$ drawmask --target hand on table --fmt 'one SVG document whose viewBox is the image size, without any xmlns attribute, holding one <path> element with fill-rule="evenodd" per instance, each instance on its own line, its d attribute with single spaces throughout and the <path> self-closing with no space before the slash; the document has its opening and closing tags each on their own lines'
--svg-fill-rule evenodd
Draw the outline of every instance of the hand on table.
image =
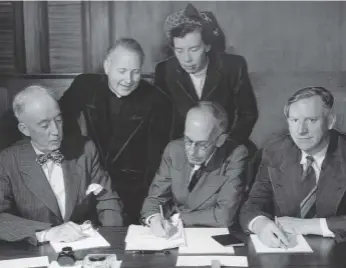
<svg viewBox="0 0 346 268">
<path fill-rule="evenodd" d="M 80 225 L 76 224 L 72 222 L 68 222 L 61 225 L 53 227 L 47 230 L 45 236 L 45 240 L 47 241 L 60 242 L 70 242 L 75 241 L 84 237 L 87 236 L 83 231 Z"/>
<path fill-rule="evenodd" d="M 289 247 L 289 242 L 288 238 L 286 234 L 280 227 L 275 224 L 275 222 L 266 217 L 259 217 L 261 218 L 256 219 L 253 225 L 253 229 L 254 233 L 258 235 L 258 237 L 262 243 L 269 247 L 279 248 L 285 248 Z"/>
<path fill-rule="evenodd" d="M 150 228 L 153 234 L 159 237 L 170 237 L 175 231 L 176 227 L 172 225 L 169 221 L 170 220 L 164 219 L 160 214 L 156 214 L 158 215 L 153 216 L 150 221 Z"/>
<path fill-rule="evenodd" d="M 277 220 L 282 227 L 285 231 L 285 232 L 293 234 L 300 234 L 305 235 L 309 234 L 322 235 L 322 231 L 320 227 L 320 224 L 319 219 L 303 219 L 291 217 L 278 217 Z"/>
</svg>

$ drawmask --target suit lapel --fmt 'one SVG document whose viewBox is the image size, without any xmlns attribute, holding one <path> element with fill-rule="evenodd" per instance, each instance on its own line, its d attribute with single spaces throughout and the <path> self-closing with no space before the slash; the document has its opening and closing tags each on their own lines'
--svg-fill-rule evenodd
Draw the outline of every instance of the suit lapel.
<svg viewBox="0 0 346 268">
<path fill-rule="evenodd" d="M 188 73 L 187 73 L 179 66 L 177 66 L 176 71 L 177 73 L 176 82 L 178 86 L 183 92 L 186 95 L 194 102 L 198 101 L 199 99 L 194 88 L 194 86 L 190 77 Z"/>
<path fill-rule="evenodd" d="M 43 170 L 40 165 L 36 163 L 36 155 L 34 150 L 32 146 L 28 140 L 21 146 L 19 153 L 19 167 L 23 175 L 23 180 L 26 185 L 37 197 L 39 199 L 59 218 L 62 219 L 60 211 L 56 198 L 50 185 Z"/>
<path fill-rule="evenodd" d="M 197 183 L 196 185 L 188 197 L 189 207 L 191 211 L 195 209 L 202 204 L 216 192 L 224 183 L 227 179 L 227 177 L 220 173 L 222 164 L 228 164 L 223 162 L 227 156 L 227 150 L 226 146 L 221 147 L 223 148 L 218 149 L 208 163 L 204 173 Z"/>
<path fill-rule="evenodd" d="M 325 159 L 323 162 L 319 180 L 318 182 L 316 206 L 317 210 L 317 216 L 322 215 L 335 216 L 340 202 L 344 195 L 346 190 L 346 174 L 345 169 L 342 163 L 345 163 L 346 159 L 342 153 L 342 148 L 338 148 L 338 138 L 336 133 L 332 132 L 330 143 L 327 151 Z"/>
<path fill-rule="evenodd" d="M 271 180 L 276 201 L 280 211 L 281 215 L 300 216 L 300 207 L 299 207 L 301 200 L 300 189 L 302 173 L 303 171 L 301 163 L 300 165 L 301 156 L 301 152 L 295 145 L 291 139 L 285 141 L 284 147 L 279 149 L 284 153 L 281 160 L 277 159 L 281 164 L 276 165 L 268 168 L 269 176 Z M 291 200 L 288 203 L 287 200 Z"/>
<path fill-rule="evenodd" d="M 80 167 L 77 164 L 75 159 L 72 160 L 66 160 L 62 162 L 62 164 L 65 186 L 66 198 L 65 213 L 65 217 L 64 218 L 67 222 L 70 218 L 74 208 L 79 195 L 81 176 L 84 173 L 78 172 Z"/>
<path fill-rule="evenodd" d="M 202 93 L 201 100 L 206 100 L 215 90 L 217 88 L 222 76 L 220 70 L 222 67 L 222 62 L 217 58 L 213 56 L 209 56 L 209 63 L 207 71 L 206 79 L 204 85 Z"/>
</svg>

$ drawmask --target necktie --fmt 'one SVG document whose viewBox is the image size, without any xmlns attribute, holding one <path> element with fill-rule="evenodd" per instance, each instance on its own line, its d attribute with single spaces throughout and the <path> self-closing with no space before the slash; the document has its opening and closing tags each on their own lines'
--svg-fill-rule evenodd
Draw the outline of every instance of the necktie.
<svg viewBox="0 0 346 268">
<path fill-rule="evenodd" d="M 204 170 L 204 168 L 202 165 L 197 171 L 196 169 L 192 176 L 189 184 L 188 187 L 189 192 L 191 192 L 203 174 Z"/>
<path fill-rule="evenodd" d="M 43 165 L 49 160 L 51 160 L 55 163 L 60 165 L 64 158 L 64 157 L 62 153 L 58 150 L 56 150 L 46 154 L 41 154 L 37 156 L 36 161 L 36 162 L 42 166 Z"/>
<path fill-rule="evenodd" d="M 301 190 L 303 199 L 302 200 L 300 204 L 300 209 L 302 219 L 303 218 L 312 218 L 316 216 L 316 193 L 317 187 L 316 180 L 316 176 L 314 168 L 312 166 L 314 159 L 311 155 L 306 157 L 307 163 L 306 161 L 307 165 L 305 171 L 303 172 Z"/>
</svg>

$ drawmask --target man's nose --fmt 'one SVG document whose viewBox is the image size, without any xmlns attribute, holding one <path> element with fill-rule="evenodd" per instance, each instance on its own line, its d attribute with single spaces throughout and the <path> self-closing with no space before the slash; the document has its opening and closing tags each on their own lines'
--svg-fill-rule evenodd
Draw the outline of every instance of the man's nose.
<svg viewBox="0 0 346 268">
<path fill-rule="evenodd" d="M 129 72 L 126 74 L 125 81 L 129 84 L 131 84 L 133 80 L 133 76 L 131 72 Z"/>
<path fill-rule="evenodd" d="M 191 61 L 191 57 L 189 51 L 185 51 L 183 54 L 183 61 L 186 62 L 190 62 Z"/>
<path fill-rule="evenodd" d="M 57 122 L 53 121 L 52 121 L 50 129 L 51 134 L 54 135 L 58 135 L 59 133 L 59 127 Z"/>
<path fill-rule="evenodd" d="M 299 134 L 302 134 L 300 135 L 308 133 L 308 129 L 306 124 L 305 122 L 301 122 L 302 123 L 299 123 L 298 130 Z"/>
</svg>

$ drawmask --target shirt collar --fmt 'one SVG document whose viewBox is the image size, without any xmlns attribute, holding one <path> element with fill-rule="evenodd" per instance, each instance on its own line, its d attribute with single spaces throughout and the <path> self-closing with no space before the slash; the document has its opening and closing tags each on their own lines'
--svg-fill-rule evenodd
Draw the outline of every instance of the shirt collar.
<svg viewBox="0 0 346 268">
<path fill-rule="evenodd" d="M 329 143 L 327 143 L 325 147 L 321 150 L 315 154 L 314 155 L 310 155 L 314 158 L 314 160 L 318 166 L 319 167 L 321 167 L 324 159 L 327 152 L 328 147 Z M 306 164 L 306 158 L 309 154 L 308 155 L 305 151 L 301 150 L 302 154 L 302 158 L 301 159 L 300 164 Z"/>
</svg>

